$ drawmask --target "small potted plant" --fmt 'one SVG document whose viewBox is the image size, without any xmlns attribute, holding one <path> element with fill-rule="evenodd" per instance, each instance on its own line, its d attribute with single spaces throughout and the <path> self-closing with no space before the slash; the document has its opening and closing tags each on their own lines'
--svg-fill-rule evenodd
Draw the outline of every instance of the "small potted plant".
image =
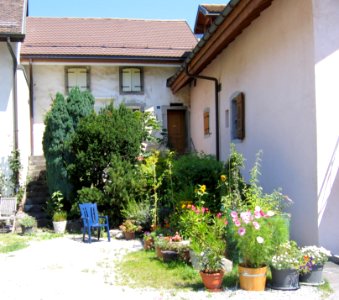
<svg viewBox="0 0 339 300">
<path fill-rule="evenodd" d="M 328 261 L 328 257 L 332 254 L 327 250 L 323 247 L 311 246 L 306 246 L 301 248 L 303 258 L 303 262 L 300 267 L 300 283 L 303 283 L 311 285 L 319 285 L 323 283 L 323 276 L 322 278 L 323 268 L 324 264 Z"/>
<path fill-rule="evenodd" d="M 37 226 L 37 222 L 35 218 L 32 216 L 28 215 L 24 215 L 23 217 L 19 219 L 19 223 L 21 226 L 23 235 L 24 234 L 29 234 L 33 232 L 35 227 Z"/>
<path fill-rule="evenodd" d="M 273 289 L 284 290 L 295 290 L 299 288 L 299 271 L 300 265 L 302 261 L 302 255 L 301 251 L 297 245 L 295 241 L 287 241 L 279 246 L 271 260 L 270 266 L 272 277 L 272 281 L 271 286 Z"/>
<path fill-rule="evenodd" d="M 145 250 L 150 250 L 154 248 L 154 239 L 156 235 L 155 236 L 155 232 L 144 232 L 143 239 L 143 245 Z"/>
<path fill-rule="evenodd" d="M 135 232 L 138 232 L 142 230 L 142 228 L 140 225 L 136 225 L 134 220 L 128 219 L 127 219 L 118 227 L 121 229 L 124 234 L 126 240 L 134 239 L 135 237 Z"/>
<path fill-rule="evenodd" d="M 67 212 L 63 210 L 59 210 L 61 211 L 56 211 L 53 215 L 53 224 L 54 232 L 57 233 L 64 233 L 66 228 L 67 222 Z"/>
</svg>

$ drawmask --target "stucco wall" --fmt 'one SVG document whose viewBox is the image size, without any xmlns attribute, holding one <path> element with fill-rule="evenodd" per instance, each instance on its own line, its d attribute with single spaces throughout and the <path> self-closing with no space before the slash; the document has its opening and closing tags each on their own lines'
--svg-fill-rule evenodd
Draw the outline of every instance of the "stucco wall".
<svg viewBox="0 0 339 300">
<path fill-rule="evenodd" d="M 339 2 L 327 0 L 313 0 L 314 10 L 315 53 L 314 67 L 315 65 L 316 91 L 317 121 L 318 181 L 318 192 L 319 198 L 318 217 L 318 221 L 320 232 L 320 240 L 321 244 L 328 248 L 332 249 L 335 254 L 339 255 L 339 232 L 337 229 L 337 224 L 339 208 L 339 176 L 338 172 L 339 164 L 339 123 L 338 119 L 339 111 L 339 34 Z"/>
<path fill-rule="evenodd" d="M 0 170 L 7 175 L 9 170 L 8 165 L 8 157 L 13 149 L 13 98 L 12 94 L 13 84 L 13 66 L 12 59 L 10 55 L 9 51 L 5 42 L 0 42 L 0 81 L 1 85 L 0 92 L 0 139 L 1 143 L 0 150 Z"/>
<path fill-rule="evenodd" d="M 143 95 L 120 95 L 119 90 L 119 66 L 97 65 L 90 65 L 90 80 L 91 92 L 97 100 L 96 104 L 108 102 L 112 98 L 116 104 L 123 102 L 132 105 L 141 105 L 145 110 L 154 112 L 160 122 L 162 122 L 162 114 L 161 107 L 173 103 L 183 103 L 188 106 L 189 98 L 188 90 L 178 95 L 173 95 L 166 86 L 166 80 L 175 73 L 176 67 L 170 67 L 144 66 L 144 83 L 145 89 Z M 57 92 L 65 93 L 65 66 L 61 65 L 33 64 L 34 90 L 34 155 L 42 155 L 42 146 L 41 142 L 44 129 L 43 120 L 44 116 L 49 109 L 53 98 Z"/>
<path fill-rule="evenodd" d="M 313 47 L 312 2 L 306 1 L 283 0 L 285 1 L 273 1 L 272 5 L 256 20 L 205 69 L 204 75 L 217 77 L 223 85 L 220 94 L 220 127 L 221 157 L 224 161 L 229 153 L 229 144 L 233 142 L 246 159 L 247 170 L 243 173 L 248 179 L 248 169 L 252 167 L 258 150 L 263 150 L 262 173 L 260 180 L 267 193 L 279 187 L 295 202 L 290 209 L 292 213 L 291 236 L 302 244 L 313 244 L 318 242 L 317 209 L 316 144 Z M 212 83 L 199 81 L 191 90 L 192 124 L 192 135 L 196 148 L 215 154 L 215 150 L 209 143 L 214 143 L 215 138 L 203 136 L 202 128 L 202 110 L 207 106 L 212 106 L 214 96 Z M 230 140 L 231 127 L 226 124 L 226 110 L 230 110 L 230 99 L 238 90 L 245 93 L 245 138 L 242 142 Z M 213 111 L 211 111 L 212 136 L 215 135 Z"/>
</svg>

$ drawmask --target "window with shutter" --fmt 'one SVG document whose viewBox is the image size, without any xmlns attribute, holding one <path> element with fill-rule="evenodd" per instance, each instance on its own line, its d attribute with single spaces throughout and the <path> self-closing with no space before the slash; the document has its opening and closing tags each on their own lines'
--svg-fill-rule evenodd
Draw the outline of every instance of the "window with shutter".
<svg viewBox="0 0 339 300">
<path fill-rule="evenodd" d="M 204 123 L 204 135 L 209 135 L 210 133 L 210 126 L 209 128 L 210 119 L 209 121 L 210 117 L 209 110 L 205 110 L 207 111 L 204 111 L 203 117 Z"/>
<path fill-rule="evenodd" d="M 89 84 L 89 67 L 66 67 L 65 71 L 66 73 L 66 92 L 69 92 L 72 88 L 77 87 L 82 91 L 90 89 Z"/>
<path fill-rule="evenodd" d="M 121 68 L 120 69 L 120 93 L 123 94 L 139 94 L 143 93 L 143 72 L 142 68 L 132 67 L 123 67 Z"/>
<path fill-rule="evenodd" d="M 244 93 L 238 93 L 231 101 L 231 121 L 232 139 L 238 139 L 243 140 L 245 137 L 245 100 Z"/>
</svg>

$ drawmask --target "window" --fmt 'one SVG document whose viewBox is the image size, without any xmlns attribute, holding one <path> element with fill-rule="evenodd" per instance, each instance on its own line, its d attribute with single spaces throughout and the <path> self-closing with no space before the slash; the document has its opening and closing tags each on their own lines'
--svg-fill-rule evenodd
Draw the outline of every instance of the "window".
<svg viewBox="0 0 339 300">
<path fill-rule="evenodd" d="M 143 70 L 142 68 L 134 67 L 122 67 L 124 68 L 120 68 L 120 93 L 123 94 L 142 94 L 143 92 Z"/>
<path fill-rule="evenodd" d="M 231 103 L 231 129 L 232 139 L 238 139 L 243 140 L 245 137 L 245 108 L 244 93 L 238 93 L 232 98 Z"/>
<path fill-rule="evenodd" d="M 203 118 L 204 130 L 204 135 L 210 135 L 210 117 L 209 110 L 205 110 L 203 114 Z"/>
<path fill-rule="evenodd" d="M 81 91 L 88 90 L 90 89 L 89 78 L 91 77 L 89 76 L 90 68 L 88 67 L 66 67 L 65 72 L 66 70 L 66 91 L 68 94 L 70 90 L 75 87 L 79 87 Z"/>
</svg>

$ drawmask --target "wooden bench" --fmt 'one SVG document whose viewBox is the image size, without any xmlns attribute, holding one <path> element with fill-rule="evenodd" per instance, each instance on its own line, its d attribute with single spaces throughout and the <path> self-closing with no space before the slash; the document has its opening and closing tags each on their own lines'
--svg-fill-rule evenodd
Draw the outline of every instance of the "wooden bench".
<svg viewBox="0 0 339 300">
<path fill-rule="evenodd" d="M 10 225 L 12 222 L 12 227 L 11 231 L 14 232 L 15 230 L 16 213 L 17 207 L 17 201 L 16 197 L 3 197 L 1 198 L 0 199 L 0 221 L 5 221 L 6 225 Z"/>
</svg>

